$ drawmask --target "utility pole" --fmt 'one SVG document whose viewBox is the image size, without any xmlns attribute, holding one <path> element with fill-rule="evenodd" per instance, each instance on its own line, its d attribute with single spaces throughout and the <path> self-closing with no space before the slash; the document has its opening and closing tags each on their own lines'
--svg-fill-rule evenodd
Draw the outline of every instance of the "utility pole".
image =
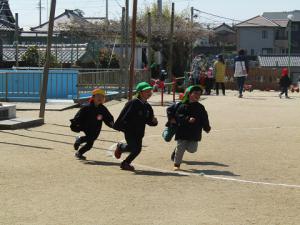
<svg viewBox="0 0 300 225">
<path fill-rule="evenodd" d="M 106 21 L 108 25 L 108 0 L 106 0 Z"/>
<path fill-rule="evenodd" d="M 48 79 L 49 70 L 50 62 L 51 47 L 52 43 L 53 34 L 54 18 L 55 14 L 56 0 L 51 0 L 51 4 L 49 21 L 48 32 L 48 36 L 46 54 L 46 58 L 44 66 L 43 75 L 43 83 L 41 92 L 40 97 L 40 110 L 39 117 L 44 119 L 45 111 L 46 100 Z"/>
<path fill-rule="evenodd" d="M 158 14 L 159 19 L 161 19 L 162 15 L 162 0 L 157 0 Z"/>
<path fill-rule="evenodd" d="M 137 8 L 137 4 L 138 0 L 133 0 L 133 6 L 132 23 L 132 33 L 131 50 L 130 67 L 129 87 L 128 101 L 132 99 L 133 91 L 133 82 L 135 70 L 135 56 L 136 38 L 136 26 Z"/>
<path fill-rule="evenodd" d="M 39 6 L 38 4 L 39 12 L 39 25 L 41 25 L 42 9 L 42 5 L 41 0 L 39 0 Z"/>
<path fill-rule="evenodd" d="M 193 60 L 193 47 L 192 38 L 190 37 L 190 43 L 191 41 L 190 46 L 190 64 L 189 62 L 190 68 L 191 68 Z M 194 7 L 191 7 L 191 25 L 190 29 L 191 31 L 190 35 L 191 37 L 193 29 L 194 15 Z"/>
<path fill-rule="evenodd" d="M 175 3 L 172 3 L 171 20 L 171 24 L 169 38 L 169 50 L 168 67 L 168 77 L 170 82 L 172 79 L 172 67 L 173 59 L 172 61 L 173 53 L 173 41 L 174 25 L 174 13 Z M 170 88 L 168 88 L 168 93 L 170 93 Z"/>
<path fill-rule="evenodd" d="M 15 13 L 15 55 L 16 67 L 20 66 L 19 65 L 19 30 L 18 17 L 18 13 Z"/>
<path fill-rule="evenodd" d="M 157 0 L 157 8 L 158 12 L 157 10 L 158 24 L 158 29 L 160 30 L 163 28 L 161 27 L 162 21 L 162 0 Z M 160 49 L 158 56 L 158 64 L 161 65 L 162 60 L 162 56 L 161 51 Z"/>
</svg>

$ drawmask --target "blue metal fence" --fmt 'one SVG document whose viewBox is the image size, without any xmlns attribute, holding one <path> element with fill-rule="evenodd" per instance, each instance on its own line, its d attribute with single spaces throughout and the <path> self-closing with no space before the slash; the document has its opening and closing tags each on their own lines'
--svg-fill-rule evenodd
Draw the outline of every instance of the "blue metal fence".
<svg viewBox="0 0 300 225">
<path fill-rule="evenodd" d="M 43 76 L 41 70 L 7 70 L 5 71 L 0 71 L 0 100 L 5 101 L 39 101 L 39 95 L 42 83 Z M 49 73 L 47 95 L 47 99 L 72 99 L 77 97 L 77 88 L 78 70 L 50 70 Z"/>
</svg>

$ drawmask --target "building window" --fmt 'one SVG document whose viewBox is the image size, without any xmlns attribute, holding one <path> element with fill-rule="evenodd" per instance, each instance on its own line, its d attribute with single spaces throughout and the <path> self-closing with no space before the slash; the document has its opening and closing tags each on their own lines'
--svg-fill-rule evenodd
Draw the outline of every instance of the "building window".
<svg viewBox="0 0 300 225">
<path fill-rule="evenodd" d="M 271 48 L 263 48 L 262 50 L 262 54 L 265 55 L 272 54 L 273 53 L 273 49 Z"/>
<path fill-rule="evenodd" d="M 254 53 L 254 49 L 251 49 L 251 56 L 254 56 L 255 52 Z"/>
<path fill-rule="evenodd" d="M 292 31 L 299 31 L 299 24 L 292 24 Z"/>
<path fill-rule="evenodd" d="M 263 30 L 262 33 L 262 39 L 268 39 L 268 32 L 265 30 Z"/>
</svg>

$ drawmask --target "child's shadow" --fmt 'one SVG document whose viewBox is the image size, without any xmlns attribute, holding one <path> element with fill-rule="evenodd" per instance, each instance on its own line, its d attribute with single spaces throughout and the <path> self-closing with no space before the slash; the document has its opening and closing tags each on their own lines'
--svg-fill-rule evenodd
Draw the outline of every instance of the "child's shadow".
<svg viewBox="0 0 300 225">
<path fill-rule="evenodd" d="M 120 164 L 121 163 L 111 162 L 103 161 L 87 160 L 82 160 L 83 163 L 89 165 L 104 166 L 118 166 L 119 168 Z"/>
<path fill-rule="evenodd" d="M 229 176 L 239 176 L 241 175 L 235 174 L 229 171 L 225 171 L 211 170 L 201 170 L 191 169 L 190 172 L 196 173 L 198 174 L 202 174 L 214 176 L 214 175 Z"/>
<path fill-rule="evenodd" d="M 218 166 L 225 167 L 229 167 L 228 165 L 216 162 L 207 162 L 191 161 L 185 161 L 185 160 L 182 162 L 188 165 L 196 165 L 211 166 Z"/>
<path fill-rule="evenodd" d="M 178 177 L 187 176 L 187 175 L 176 173 L 169 172 L 153 171 L 140 170 L 136 170 L 134 171 L 135 175 L 139 175 L 152 176 L 174 176 Z"/>
</svg>

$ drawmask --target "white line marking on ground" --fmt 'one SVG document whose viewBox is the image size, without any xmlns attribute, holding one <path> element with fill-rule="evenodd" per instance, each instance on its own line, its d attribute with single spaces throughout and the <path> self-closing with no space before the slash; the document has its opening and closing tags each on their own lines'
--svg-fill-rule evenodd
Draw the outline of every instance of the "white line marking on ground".
<svg viewBox="0 0 300 225">
<path fill-rule="evenodd" d="M 159 172 L 170 173 L 171 173 L 188 176 L 198 176 L 205 177 L 211 179 L 219 180 L 236 182 L 243 183 L 256 184 L 260 185 L 277 186 L 292 188 L 300 188 L 300 185 L 285 184 L 279 183 L 262 182 L 258 181 L 245 180 L 232 178 L 219 177 L 217 176 L 207 175 L 203 173 L 200 174 L 196 173 L 181 171 L 174 171 L 161 169 L 153 167 L 147 166 L 140 164 L 133 164 L 134 166 L 151 170 Z M 113 151 L 115 148 L 117 144 L 116 142 L 115 144 L 111 145 L 107 151 L 107 154 L 111 156 L 115 159 L 119 161 L 121 161 L 121 159 L 116 159 L 113 155 Z M 152 137 L 161 136 L 159 135 L 151 135 L 149 136 L 146 137 Z M 123 142 L 126 140 L 123 140 L 119 142 Z"/>
</svg>

